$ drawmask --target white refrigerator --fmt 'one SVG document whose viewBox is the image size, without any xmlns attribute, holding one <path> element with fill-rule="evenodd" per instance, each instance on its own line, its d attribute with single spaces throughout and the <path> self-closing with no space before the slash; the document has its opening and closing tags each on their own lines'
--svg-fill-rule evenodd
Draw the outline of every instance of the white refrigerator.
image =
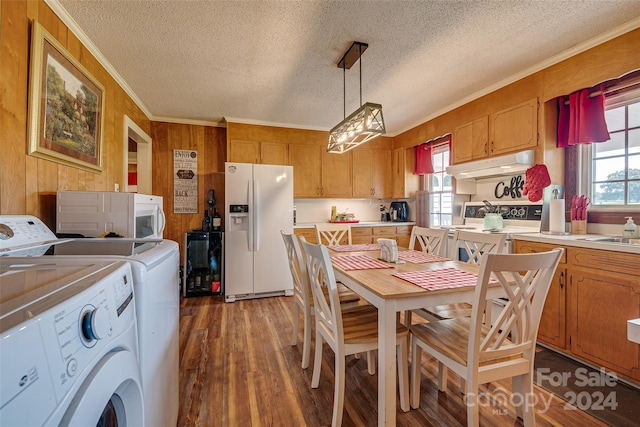
<svg viewBox="0 0 640 427">
<path fill-rule="evenodd" d="M 225 234 L 225 300 L 230 303 L 236 300 L 279 295 L 292 295 L 293 285 L 284 244 L 280 231 L 293 232 L 293 166 L 266 165 L 228 162 L 225 165 L 225 206 L 226 218 L 224 222 Z"/>
</svg>

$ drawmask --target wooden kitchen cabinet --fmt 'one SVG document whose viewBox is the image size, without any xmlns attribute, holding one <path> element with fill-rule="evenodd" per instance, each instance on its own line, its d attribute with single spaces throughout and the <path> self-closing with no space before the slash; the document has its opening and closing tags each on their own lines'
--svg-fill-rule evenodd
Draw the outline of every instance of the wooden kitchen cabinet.
<svg viewBox="0 0 640 427">
<path fill-rule="evenodd" d="M 324 147 L 314 145 L 294 144 L 289 144 L 289 164 L 294 167 L 294 197 L 303 198 L 310 198 L 321 197 L 322 157 L 322 152 Z"/>
<path fill-rule="evenodd" d="M 526 149 L 536 148 L 538 144 L 538 128 L 537 124 L 538 112 L 538 100 L 535 98 L 530 100 L 503 110 L 492 114 L 490 121 L 491 141 L 489 149 L 489 155 L 498 155 L 525 150 Z"/>
<path fill-rule="evenodd" d="M 304 237 L 308 243 L 317 244 L 317 240 L 315 230 L 315 228 L 311 227 L 307 227 L 303 228 L 294 228 L 294 233 L 298 238 L 300 237 Z"/>
<path fill-rule="evenodd" d="M 538 113 L 539 107 L 537 97 L 527 101 L 480 118 L 455 128 L 452 139 L 452 164 L 457 164 L 479 159 L 536 148 L 538 144 Z"/>
<path fill-rule="evenodd" d="M 482 158 L 489 156 L 489 135 L 488 126 L 489 120 L 488 115 L 455 128 L 452 140 L 452 163 L 455 164 Z"/>
<path fill-rule="evenodd" d="M 566 297 L 567 279 L 566 256 L 566 249 L 559 264 L 549 289 L 543 310 L 537 338 L 541 342 L 563 350 L 566 348 Z M 559 246 L 534 242 L 520 241 L 515 241 L 515 253 L 536 253 L 549 251 Z"/>
<path fill-rule="evenodd" d="M 322 171 L 321 190 L 321 197 L 326 197 L 347 198 L 352 196 L 352 178 L 351 151 L 343 154 L 329 153 L 323 147 L 322 152 L 322 163 L 321 167 Z"/>
<path fill-rule="evenodd" d="M 567 247 L 550 288 L 543 312 L 538 335 L 538 340 L 586 362 L 603 367 L 620 375 L 640 382 L 640 346 L 627 340 L 627 320 L 640 317 L 640 272 L 637 267 L 640 263 L 640 255 L 628 253 L 575 247 Z M 557 246 L 549 244 L 521 241 L 516 241 L 515 246 L 516 253 L 530 253 L 550 250 Z"/>
<path fill-rule="evenodd" d="M 262 142 L 260 146 L 260 163 L 264 164 L 281 165 L 288 165 L 288 144 L 273 142 Z"/>
<path fill-rule="evenodd" d="M 351 153 L 339 154 L 327 153 L 325 147 L 317 145 L 289 144 L 289 164 L 294 167 L 294 197 L 305 198 L 337 197 L 344 198 L 351 197 Z"/>
<path fill-rule="evenodd" d="M 571 353 L 577 357 L 640 381 L 640 346 L 627 340 L 627 320 L 640 317 L 640 259 L 639 255 L 618 252 L 569 247 L 568 251 L 569 273 L 568 324 Z"/>
<path fill-rule="evenodd" d="M 393 150 L 392 158 L 393 191 L 392 198 L 399 198 L 415 197 L 416 193 L 419 189 L 420 176 L 414 175 L 415 161 L 415 147 L 405 148 L 401 147 Z"/>
<path fill-rule="evenodd" d="M 356 149 L 352 151 L 353 172 L 352 175 L 352 193 L 353 197 L 371 197 L 386 198 L 392 196 L 391 161 L 391 150 L 378 150 Z"/>
<path fill-rule="evenodd" d="M 288 144 L 268 142 L 250 141 L 244 141 L 234 140 L 230 142 L 230 150 L 229 161 L 241 163 L 263 164 L 288 165 Z"/>
<path fill-rule="evenodd" d="M 260 162 L 260 143 L 257 141 L 245 141 L 231 140 L 230 145 L 229 162 L 246 163 L 250 163 L 255 164 Z"/>
<path fill-rule="evenodd" d="M 367 244 L 374 243 L 373 236 L 373 227 L 351 227 L 352 239 L 352 244 Z"/>
</svg>

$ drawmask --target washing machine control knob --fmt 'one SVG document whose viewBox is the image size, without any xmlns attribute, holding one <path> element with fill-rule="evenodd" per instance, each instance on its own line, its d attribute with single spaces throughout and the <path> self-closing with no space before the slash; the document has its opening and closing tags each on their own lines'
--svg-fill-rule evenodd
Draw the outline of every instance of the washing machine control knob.
<svg viewBox="0 0 640 427">
<path fill-rule="evenodd" d="M 85 313 L 82 323 L 82 329 L 84 337 L 88 340 L 98 340 L 103 339 L 111 335 L 112 329 L 108 313 L 106 309 L 102 307 L 98 307 Z"/>
</svg>

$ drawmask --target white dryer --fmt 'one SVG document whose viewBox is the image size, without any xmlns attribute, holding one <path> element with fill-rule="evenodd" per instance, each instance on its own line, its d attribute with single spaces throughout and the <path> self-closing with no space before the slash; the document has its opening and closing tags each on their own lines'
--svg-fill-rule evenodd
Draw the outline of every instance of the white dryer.
<svg viewBox="0 0 640 427">
<path fill-rule="evenodd" d="M 22 258 L 4 258 L 0 259 L 0 391 L 0 425 L 9 427 L 52 426 L 93 426 L 97 425 L 140 426 L 144 423 L 142 384 L 138 361 L 137 333 L 131 267 L 125 262 L 79 261 L 76 265 L 28 264 Z"/>
<path fill-rule="evenodd" d="M 142 377 L 146 426 L 153 427 L 174 427 L 177 421 L 179 406 L 179 253 L 178 243 L 168 240 L 134 239 L 58 239 L 38 218 L 31 216 L 0 216 L 0 238 L 4 227 L 8 228 L 12 237 L 0 241 L 0 256 L 29 256 L 34 263 L 74 264 L 78 259 L 97 260 L 125 260 L 130 262 L 133 276 L 139 345 L 139 361 Z"/>
</svg>

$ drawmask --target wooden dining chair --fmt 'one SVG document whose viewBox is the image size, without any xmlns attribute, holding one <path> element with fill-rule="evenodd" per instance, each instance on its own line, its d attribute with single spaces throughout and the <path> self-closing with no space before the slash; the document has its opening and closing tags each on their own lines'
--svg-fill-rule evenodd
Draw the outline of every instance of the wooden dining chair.
<svg viewBox="0 0 640 427">
<path fill-rule="evenodd" d="M 416 250 L 440 256 L 445 256 L 445 247 L 444 242 L 447 237 L 448 229 L 437 229 L 424 227 L 414 226 L 411 233 L 409 248 L 411 250 Z M 416 249 L 416 242 L 420 246 Z"/>
<path fill-rule="evenodd" d="M 414 226 L 412 230 L 408 249 L 412 250 L 416 250 L 440 256 L 444 256 L 445 248 L 444 242 L 447 237 L 448 229 L 438 229 Z M 405 326 L 410 327 L 412 320 L 412 311 L 409 310 L 404 313 L 404 322 Z M 416 310 L 417 315 L 421 315 L 421 310 Z M 415 247 L 417 243 L 419 247 Z"/>
<path fill-rule="evenodd" d="M 335 246 L 343 244 L 352 244 L 351 224 L 327 223 L 317 223 L 315 226 L 316 235 L 318 244 L 324 244 L 327 246 Z"/>
<path fill-rule="evenodd" d="M 458 261 L 462 260 L 469 264 L 478 265 L 483 254 L 488 253 L 501 253 L 504 247 L 504 242 L 506 238 L 506 233 L 484 233 L 462 230 L 456 230 L 452 242 L 452 247 L 450 250 L 450 258 Z M 431 322 L 460 317 L 467 317 L 471 316 L 472 310 L 472 305 L 468 303 L 464 303 L 446 304 L 419 309 L 412 312 Z M 448 374 L 446 367 L 442 363 L 438 363 L 438 384 L 441 390 L 446 388 Z M 487 304 L 491 302 L 484 302 L 482 310 L 486 313 L 485 321 L 489 318 L 490 311 L 486 311 Z M 411 327 L 411 314 L 407 314 L 405 324 L 407 327 Z M 464 388 L 464 379 L 461 383 L 461 388 Z"/>
<path fill-rule="evenodd" d="M 346 356 L 378 349 L 378 313 L 376 308 L 370 305 L 364 305 L 342 310 L 339 303 L 336 280 L 326 245 L 316 245 L 301 241 L 305 262 L 314 300 L 316 335 L 314 366 L 312 378 L 312 388 L 318 388 L 322 363 L 323 343 L 327 342 L 335 353 L 335 384 L 332 426 L 341 426 L 344 403 Z M 397 322 L 396 337 L 398 350 L 397 359 L 401 408 L 405 412 L 409 410 L 408 393 L 408 328 Z"/>
<path fill-rule="evenodd" d="M 564 249 L 556 249 L 549 252 L 526 254 L 500 254 L 488 253 L 483 255 L 475 291 L 471 317 L 460 317 L 412 326 L 411 406 L 418 409 L 420 401 L 420 368 L 423 349 L 460 376 L 466 381 L 464 403 L 467 407 L 467 426 L 479 427 L 479 385 L 505 378 L 512 378 L 514 403 L 523 402 L 517 406 L 518 415 L 522 417 L 525 427 L 534 426 L 534 414 L 532 405 L 534 364 L 536 338 L 545 299 Z M 509 299 L 491 326 L 483 321 L 484 300 L 493 277 Z"/>
<path fill-rule="evenodd" d="M 293 328 L 291 346 L 297 345 L 300 325 L 300 311 L 303 315 L 303 343 L 302 368 L 305 369 L 309 366 L 311 338 L 311 319 L 314 313 L 313 306 L 313 298 L 305 264 L 301 252 L 300 245 L 297 238 L 294 234 L 288 234 L 281 230 L 282 235 L 287 253 L 289 267 L 291 272 L 294 287 L 293 288 L 294 305 L 293 316 Z M 361 302 L 361 298 L 355 293 L 343 285 L 338 287 L 340 304 L 344 308 L 355 306 Z M 370 366 L 370 370 L 375 369 Z"/>
</svg>

